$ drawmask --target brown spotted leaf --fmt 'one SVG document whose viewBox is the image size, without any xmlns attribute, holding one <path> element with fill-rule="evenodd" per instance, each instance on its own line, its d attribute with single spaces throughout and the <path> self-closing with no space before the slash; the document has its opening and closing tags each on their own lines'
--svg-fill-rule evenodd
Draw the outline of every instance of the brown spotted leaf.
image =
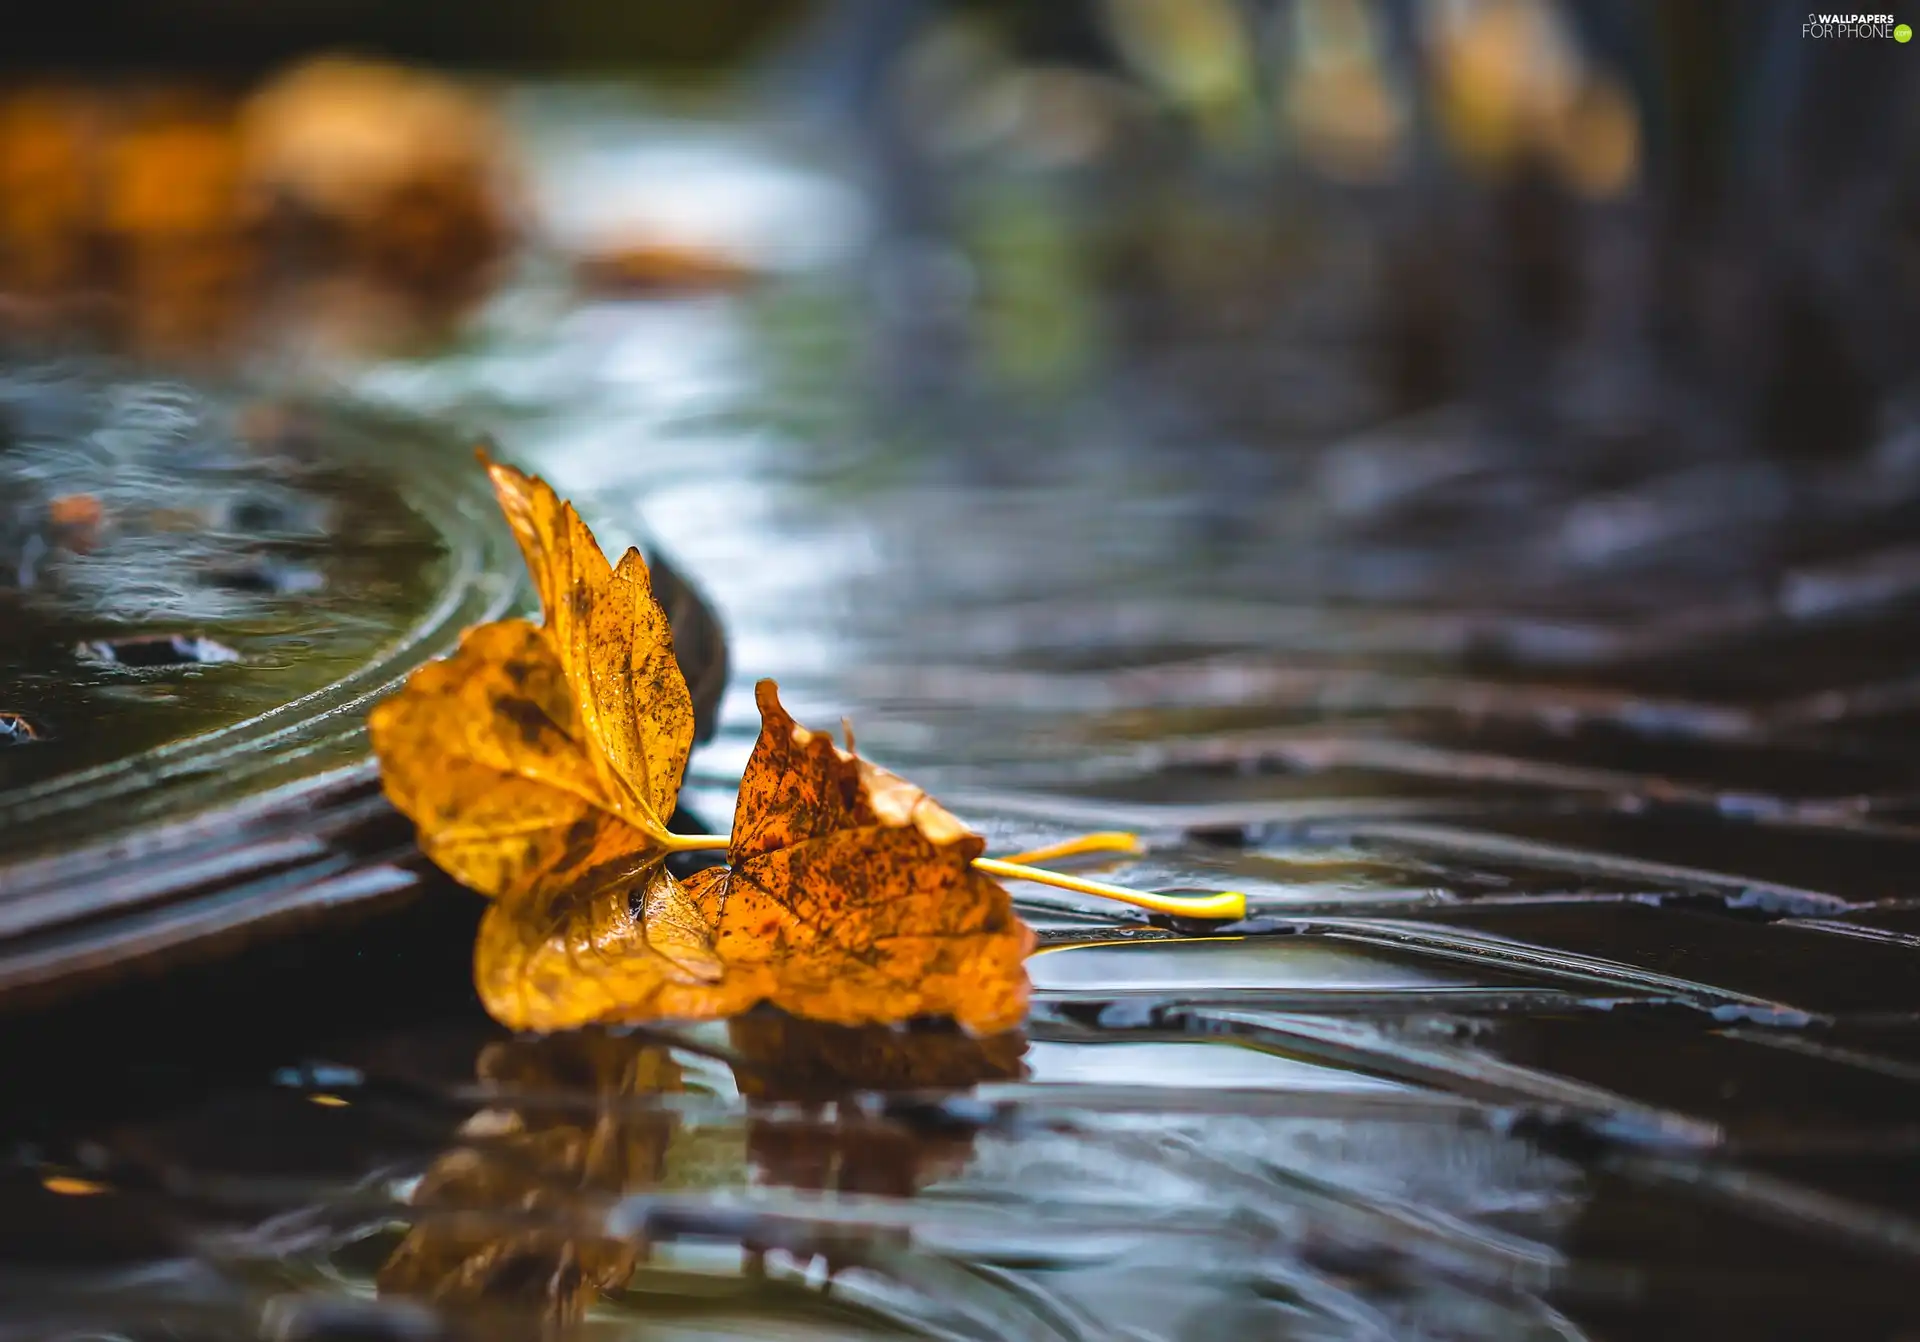
<svg viewBox="0 0 1920 1342">
<path fill-rule="evenodd" d="M 763 680 L 755 690 L 764 725 L 743 777 L 729 853 L 730 866 L 698 872 L 685 885 L 686 896 L 713 929 L 713 946 L 726 967 L 722 983 L 751 980 L 759 996 L 793 1015 L 849 1025 L 942 1015 L 981 1035 L 1013 1028 L 1024 1016 L 1028 986 L 1023 964 L 1033 942 L 1004 888 L 972 865 L 985 843 L 914 785 L 836 746 L 830 737 L 799 727 L 780 704 L 775 683 Z"/>
<path fill-rule="evenodd" d="M 489 910 L 481 925 L 475 972 L 482 997 L 495 1017 L 525 1029 L 556 1030 L 590 1023 L 730 1017 L 766 1001 L 796 1016 L 848 1026 L 946 1016 L 978 1035 L 1008 1030 L 1024 1017 L 1027 989 L 1023 963 L 1033 941 L 1002 886 L 971 865 L 983 842 L 915 786 L 799 727 L 785 711 L 771 681 L 756 690 L 764 724 L 744 777 L 727 867 L 701 871 L 683 884 L 656 867 L 638 900 L 614 886 L 582 899 L 564 890 Z"/>
</svg>

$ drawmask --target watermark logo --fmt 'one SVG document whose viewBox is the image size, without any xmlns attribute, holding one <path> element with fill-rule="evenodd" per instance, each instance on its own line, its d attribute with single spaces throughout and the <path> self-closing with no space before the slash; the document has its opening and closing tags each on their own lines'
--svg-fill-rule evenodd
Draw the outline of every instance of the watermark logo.
<svg viewBox="0 0 1920 1342">
<path fill-rule="evenodd" d="M 1867 14 L 1809 13 L 1801 28 L 1803 37 L 1819 39 L 1851 38 L 1855 39 L 1890 40 L 1903 44 L 1911 41 L 1912 29 L 1907 23 L 1897 23 L 1892 14 Z"/>
</svg>

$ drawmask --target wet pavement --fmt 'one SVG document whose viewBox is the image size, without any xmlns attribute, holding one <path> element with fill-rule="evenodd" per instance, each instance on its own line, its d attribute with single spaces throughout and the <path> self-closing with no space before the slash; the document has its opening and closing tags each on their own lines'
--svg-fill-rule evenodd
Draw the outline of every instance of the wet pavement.
<svg viewBox="0 0 1920 1342">
<path fill-rule="evenodd" d="M 1035 1339 L 1913 1337 L 1920 1317 L 1906 1278 L 1920 1249 L 1920 843 L 1916 843 L 1920 436 L 1894 413 L 1865 453 L 1774 459 L 1728 447 L 1652 397 L 1592 395 L 1622 353 L 1576 349 L 1555 368 L 1544 420 L 1491 413 L 1466 396 L 1410 407 L 1365 372 L 1375 236 L 1350 220 L 1303 242 L 1204 197 L 1128 228 L 1027 183 L 983 186 L 959 271 L 877 245 L 845 175 L 748 126 L 554 149 L 556 211 L 619 161 L 694 163 L 682 210 L 725 213 L 770 280 L 746 292 L 638 303 L 566 296 L 536 276 L 503 297 L 462 350 L 328 373 L 329 396 L 481 431 L 578 500 L 609 548 L 649 535 L 702 585 L 728 627 L 734 670 L 715 741 L 696 755 L 684 803 L 717 828 L 756 729 L 750 686 L 770 674 L 800 721 L 853 720 L 864 752 L 917 779 L 1007 852 L 1102 828 L 1139 830 L 1148 851 L 1073 869 L 1137 887 L 1244 890 L 1251 917 L 1229 928 L 1177 928 L 1059 891 L 1014 887 L 1041 936 L 1032 1015 L 1020 1035 L 975 1041 L 938 1029 L 847 1031 L 769 1017 L 630 1035 L 507 1039 L 464 994 L 461 924 L 478 900 L 429 886 L 401 955 L 330 933 L 352 972 L 306 1009 L 306 1032 L 176 1064 L 148 1034 L 96 1068 L 86 1117 L 16 1101 L 0 1223 L 0 1337 L 526 1337 L 540 1319 L 600 1335 Z M 813 256 L 782 253 L 780 220 L 805 207 L 845 223 Z M 1036 350 L 994 324 L 1007 305 L 1056 338 Z"/>
</svg>

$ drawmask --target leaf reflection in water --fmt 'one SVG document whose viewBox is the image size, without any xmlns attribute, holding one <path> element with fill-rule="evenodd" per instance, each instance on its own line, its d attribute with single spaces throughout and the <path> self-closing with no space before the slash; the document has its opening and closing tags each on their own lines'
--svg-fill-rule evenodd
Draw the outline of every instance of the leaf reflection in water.
<svg viewBox="0 0 1920 1342">
<path fill-rule="evenodd" d="M 898 1027 L 842 1027 L 760 1011 L 728 1023 L 729 1060 L 749 1117 L 744 1127 L 700 1125 L 663 1098 L 685 1094 L 690 1083 L 680 1055 L 658 1035 L 587 1031 L 490 1043 L 477 1057 L 477 1078 L 504 1101 L 474 1114 L 460 1129 L 462 1142 L 439 1156 L 413 1190 L 414 1224 L 376 1276 L 381 1296 L 419 1299 L 455 1313 L 506 1310 L 535 1316 L 548 1334 L 575 1324 L 598 1301 L 621 1290 L 652 1251 L 644 1236 L 611 1238 L 585 1208 L 637 1193 L 728 1183 L 756 1183 L 815 1193 L 905 1197 L 964 1166 L 973 1149 L 972 1131 L 910 1128 L 841 1101 L 865 1093 L 950 1091 L 1024 1077 L 1025 1037 L 1017 1031 L 976 1039 L 940 1022 Z M 745 1272 L 764 1275 L 768 1251 L 783 1247 L 804 1263 L 824 1259 L 829 1286 L 834 1272 L 871 1259 L 863 1234 L 904 1241 L 908 1229 L 843 1230 L 776 1243 L 748 1228 L 739 1235 Z"/>
</svg>

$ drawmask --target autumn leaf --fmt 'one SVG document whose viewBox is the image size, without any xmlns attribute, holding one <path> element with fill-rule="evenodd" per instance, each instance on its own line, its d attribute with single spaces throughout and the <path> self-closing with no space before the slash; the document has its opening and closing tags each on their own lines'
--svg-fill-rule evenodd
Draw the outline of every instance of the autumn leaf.
<svg viewBox="0 0 1920 1342">
<path fill-rule="evenodd" d="M 436 863 L 476 891 L 518 901 L 550 889 L 638 879 L 663 853 L 656 836 L 620 817 L 574 708 L 559 659 L 539 628 L 521 621 L 503 621 L 470 630 L 453 657 L 420 668 L 401 693 L 376 708 L 370 722 L 388 796 L 417 823 L 421 846 Z"/>
<path fill-rule="evenodd" d="M 586 255 L 576 263 L 576 276 L 590 291 L 617 294 L 678 294 L 741 289 L 754 278 L 754 271 L 741 260 L 721 251 L 664 240 L 640 240 Z"/>
<path fill-rule="evenodd" d="M 1033 941 L 1004 888 L 972 865 L 984 842 L 914 786 L 798 726 L 780 704 L 773 681 L 756 688 L 764 724 L 743 779 L 727 867 L 701 871 L 682 885 L 663 870 L 654 873 L 637 910 L 623 890 L 609 889 L 584 902 L 559 891 L 536 900 L 497 905 L 482 921 L 475 969 L 483 998 L 497 1017 L 521 1028 L 552 1030 L 596 1022 L 727 1018 L 765 1001 L 796 1015 L 849 1026 L 942 1015 L 979 1034 L 1009 1029 L 1024 1017 L 1027 989 L 1023 963 Z"/>
<path fill-rule="evenodd" d="M 605 788 L 604 798 L 614 813 L 651 836 L 664 841 L 694 737 L 693 708 L 685 680 L 675 658 L 669 620 L 653 596 L 649 571 L 639 550 L 632 548 L 612 567 L 572 505 L 561 501 L 545 482 L 494 462 L 487 469 L 539 594 L 546 622 L 544 631 L 554 650 L 577 713 L 580 733 Z"/>
<path fill-rule="evenodd" d="M 633 549 L 611 566 L 577 513 L 541 481 L 499 464 L 488 469 L 539 594 L 546 622 L 502 621 L 469 631 L 454 657 L 419 669 L 369 720 L 388 797 L 418 825 L 421 846 L 442 869 L 496 901 L 483 918 L 475 951 L 475 984 L 490 1013 L 509 1027 L 551 1032 L 591 1023 L 729 1017 L 765 1001 L 798 1015 L 850 1026 L 942 1015 L 981 1035 L 1008 1029 L 1023 1019 L 1028 988 L 1022 963 L 1033 942 L 1004 888 L 975 865 L 984 842 L 918 788 L 795 724 L 768 680 L 756 689 L 763 728 L 745 772 L 725 869 L 701 871 L 682 886 L 663 863 L 680 841 L 667 830 L 693 737 L 692 705 L 643 558 Z"/>
<path fill-rule="evenodd" d="M 660 1019 L 713 1019 L 737 1014 L 761 1000 L 762 984 L 754 977 L 732 974 L 713 950 L 711 924 L 665 867 L 656 867 L 638 889 L 624 883 L 582 894 L 562 886 L 524 902 L 497 902 L 481 920 L 475 955 L 475 985 L 490 1014 L 510 1028 L 548 1032 L 597 1023 L 632 1023 Z"/>
<path fill-rule="evenodd" d="M 750 975 L 763 986 L 762 997 L 791 1014 L 848 1025 L 945 1015 L 977 1034 L 1009 1029 L 1024 1017 L 1028 985 L 1022 964 L 1034 941 L 1003 886 L 973 866 L 985 842 L 913 784 L 837 747 L 829 736 L 799 727 L 781 705 L 775 683 L 764 679 L 755 689 L 763 727 L 743 777 L 726 867 L 707 869 L 688 879 L 685 894 L 710 922 L 728 980 Z"/>
<path fill-rule="evenodd" d="M 500 464 L 488 464 L 497 495 L 525 557 L 546 617 L 543 629 L 521 621 L 501 621 L 471 629 L 452 658 L 420 668 L 400 693 L 375 708 L 369 723 L 389 797 L 419 825 L 423 847 L 441 866 L 482 893 L 503 897 L 524 894 L 625 861 L 629 873 L 670 844 L 668 827 L 693 739 L 693 711 L 686 683 L 674 658 L 670 625 L 652 596 L 645 560 L 633 548 L 612 568 L 577 513 L 543 482 Z"/>
</svg>

